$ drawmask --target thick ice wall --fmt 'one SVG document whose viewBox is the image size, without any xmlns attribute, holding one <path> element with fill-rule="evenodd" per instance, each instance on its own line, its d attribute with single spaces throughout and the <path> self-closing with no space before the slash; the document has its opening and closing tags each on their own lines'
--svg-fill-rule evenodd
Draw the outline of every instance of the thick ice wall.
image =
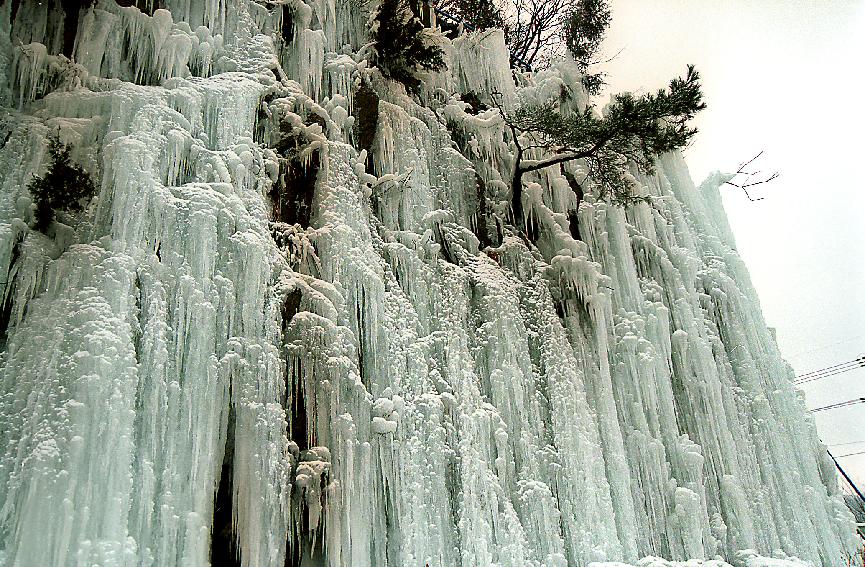
<svg viewBox="0 0 865 567">
<path fill-rule="evenodd" d="M 803 457 L 816 442 L 811 418 L 789 419 L 801 412 L 802 400 L 790 385 L 791 370 L 780 358 L 774 339 L 763 321 L 752 294 L 750 280 L 740 259 L 725 246 L 718 246 L 718 240 L 726 240 L 725 223 L 715 223 L 719 232 L 709 231 L 704 245 L 721 258 L 708 255 L 707 269 L 698 275 L 697 284 L 704 291 L 701 301 L 709 322 L 710 337 L 716 331 L 727 353 L 733 383 L 738 386 L 741 398 L 736 401 L 746 407 L 746 411 L 763 421 L 758 429 L 751 422 L 747 434 L 755 448 L 755 456 L 763 481 L 750 480 L 746 485 L 746 491 L 765 488 L 765 479 L 775 475 L 782 475 L 773 483 L 782 488 L 782 496 L 761 495 L 763 500 L 771 500 L 775 513 L 788 514 L 797 508 L 793 501 L 808 501 L 815 493 L 821 493 L 818 466 L 822 459 Z M 809 524 L 798 527 L 809 532 L 824 532 L 833 521 L 836 511 L 832 502 L 825 502 L 811 518 L 790 519 L 784 526 L 790 526 L 805 520 Z M 815 550 L 822 546 L 823 561 L 832 541 L 824 541 L 816 547 L 809 538 L 778 530 L 782 545 L 788 540 L 796 540 L 801 545 Z M 770 472 L 766 466 L 766 452 L 774 453 L 771 458 L 784 462 L 796 472 L 782 474 L 776 467 Z M 683 202 L 694 188 L 691 183 L 679 185 L 677 193 L 683 194 Z M 717 189 L 717 185 L 704 185 L 702 189 L 711 196 Z M 747 441 L 737 439 L 737 452 L 741 446 L 749 446 Z M 681 165 L 675 164 L 672 175 L 680 175 Z M 795 478 L 799 479 L 796 487 L 786 484 Z M 772 525 L 764 514 L 764 525 Z M 788 496 L 792 501 L 784 502 Z"/>
<path fill-rule="evenodd" d="M 56 90 L 71 90 L 83 84 L 92 90 L 107 90 L 117 85 L 108 79 L 119 79 L 140 84 L 157 85 L 171 77 L 207 76 L 228 71 L 261 71 L 260 56 L 268 59 L 265 67 L 275 71 L 279 64 L 271 42 L 277 40 L 270 33 L 275 25 L 272 11 L 251 3 L 268 15 L 258 26 L 254 17 L 259 11 L 248 12 L 246 0 L 232 0 L 200 3 L 180 2 L 177 8 L 170 2 L 161 2 L 162 7 L 145 14 L 133 6 L 120 6 L 113 0 L 99 0 L 87 5 L 21 2 L 22 6 L 40 5 L 36 10 L 47 14 L 36 27 L 30 25 L 30 7 L 16 11 L 13 24 L 8 2 L 0 9 L 14 46 L 2 46 L 14 69 L 7 75 L 21 106 Z M 71 60 L 61 53 L 61 45 L 52 37 L 65 35 L 65 26 L 75 25 L 74 43 L 63 47 Z M 77 9 L 78 19 L 69 16 Z M 232 10 L 233 18 L 225 17 Z"/>
<path fill-rule="evenodd" d="M 326 202 L 337 207 L 321 218 L 317 247 L 325 265 L 323 273 L 349 292 L 347 306 L 362 302 L 358 313 L 346 313 L 350 328 L 358 330 L 362 380 L 377 400 L 373 407 L 386 405 L 380 400 L 399 397 L 404 409 L 393 433 L 373 416 L 372 431 L 385 436 L 372 444 L 384 444 L 398 468 L 389 479 L 390 466 L 382 467 L 380 483 L 393 491 L 398 508 L 413 511 L 399 530 L 394 548 L 405 561 L 429 560 L 440 557 L 444 565 L 453 554 L 445 546 L 451 537 L 462 541 L 461 564 L 561 564 L 569 558 L 587 560 L 619 555 L 619 548 L 593 421 L 577 374 L 561 370 L 570 367 L 560 359 L 565 335 L 548 302 L 544 311 L 527 288 L 525 300 L 512 290 L 520 283 L 505 276 L 495 265 L 462 253 L 460 268 L 433 256 L 425 261 L 397 242 L 376 242 L 380 237 L 368 231 L 347 158 L 329 152 L 329 175 L 345 171 L 349 182 L 328 180 Z M 436 430 L 451 431 L 440 462 L 454 461 L 454 478 L 443 483 L 438 471 L 417 470 L 418 449 L 435 452 L 442 435 Z M 559 324 L 559 334 L 531 344 L 525 341 L 527 324 L 539 328 Z M 537 356 L 547 369 L 536 371 L 543 391 L 521 377 L 533 375 L 532 358 Z M 457 527 L 449 524 L 454 492 L 463 494 Z M 576 463 L 595 462 L 595 466 L 577 477 L 560 471 L 577 469 Z M 554 440 L 543 426 L 549 418 L 563 424 Z M 566 517 L 560 520 L 553 489 L 567 502 Z M 568 550 L 557 525 L 566 524 Z M 440 543 L 427 541 L 430 524 Z M 589 517 L 595 529 L 587 530 L 580 520 Z M 423 438 L 435 443 L 414 449 Z M 334 459 L 334 473 L 340 475 L 339 459 Z"/>
<path fill-rule="evenodd" d="M 512 99 L 515 90 L 510 68 L 510 55 L 504 41 L 504 33 L 500 30 L 490 30 L 463 35 L 454 40 L 451 67 L 451 71 L 457 79 L 458 92 L 465 94 L 471 93 L 486 98 L 495 94 L 506 100 Z"/>
<path fill-rule="evenodd" d="M 355 2 L 351 0 L 289 0 L 281 3 L 275 18 L 271 18 L 279 31 L 278 48 L 280 62 L 290 77 L 300 83 L 306 93 L 317 102 L 340 95 L 350 100 L 353 90 L 351 72 L 359 62 L 363 67 L 366 63 L 359 54 L 368 40 L 367 22 L 376 2 Z"/>
<path fill-rule="evenodd" d="M 765 329 L 750 283 L 734 250 L 726 222 L 709 205 L 717 206 L 716 183 L 707 203 L 696 192 L 680 163 L 666 158 L 664 172 L 655 179 L 640 179 L 649 192 L 674 193 L 677 199 L 665 198 L 666 208 L 633 207 L 625 213 L 610 206 L 584 203 L 580 218 L 591 256 L 601 261 L 602 271 L 612 276 L 609 285 L 614 316 L 597 313 L 597 302 L 586 302 L 585 312 L 576 308 L 580 327 L 616 329 L 615 336 L 601 338 L 598 350 L 603 354 L 608 339 L 616 348 L 609 353 L 613 392 L 631 474 L 638 482 L 633 498 L 640 517 L 640 553 L 660 553 L 676 557 L 697 556 L 754 545 L 767 549 L 782 549 L 824 561 L 850 541 L 847 535 L 829 536 L 835 529 L 827 525 L 837 521 L 837 500 L 827 499 L 811 521 L 824 526 L 826 541 L 819 553 L 809 537 L 796 537 L 792 531 L 773 536 L 776 526 L 766 515 L 780 496 L 770 496 L 753 480 L 756 461 L 746 453 L 736 455 L 734 447 L 760 439 L 745 416 L 755 412 L 769 423 L 786 421 L 803 410 L 789 383 L 790 373 Z M 543 193 L 527 195 L 542 227 L 538 246 L 552 256 L 559 247 L 569 246 L 568 257 L 579 251 L 562 238 L 560 207 L 569 205 L 558 197 L 557 175 L 541 177 Z M 737 366 L 740 344 L 752 346 L 751 365 L 774 376 L 760 386 L 761 397 L 785 398 L 768 413 L 749 407 L 737 407 L 738 376 L 728 380 L 725 366 Z M 752 329 L 762 337 L 718 336 L 717 321 L 700 306 L 702 296 L 735 297 L 742 310 L 735 316 L 724 312 L 724 326 Z M 799 446 L 795 459 L 805 455 L 812 469 L 808 474 L 813 482 L 822 482 L 817 466 L 822 456 L 807 417 L 795 420 L 798 442 L 772 428 L 770 436 L 787 439 Z M 566 72 L 559 77 L 538 75 L 537 83 L 520 91 L 520 95 L 544 99 L 550 84 L 569 85 Z M 711 292 L 701 274 L 723 272 L 723 294 Z M 616 431 L 610 431 L 608 458 L 615 462 Z M 809 500 L 812 488 L 796 495 L 800 502 Z M 598 397 L 595 408 L 609 408 L 609 403 Z M 601 384 L 592 389 L 605 397 L 607 389 Z M 747 491 L 765 493 L 754 497 L 748 506 Z M 761 516 L 756 526 L 749 514 Z M 574 329 L 575 338 L 587 333 Z M 741 469 L 741 479 L 730 471 Z M 644 449 L 655 445 L 654 455 Z M 585 291 L 585 282 L 574 288 Z M 627 516 L 627 506 L 618 508 Z M 600 424 L 610 423 L 601 415 Z M 754 454 L 766 455 L 759 447 Z M 781 458 L 788 463 L 793 454 Z M 720 356 L 719 345 L 727 352 Z"/>
<path fill-rule="evenodd" d="M 4 413 L 4 447 L 15 449 L 5 452 L 0 473 L 4 487 L 2 523 L 16 536 L 5 549 L 10 565 L 71 563 L 76 550 L 90 561 L 102 562 L 113 556 L 130 561 L 136 550 L 126 540 L 124 512 L 130 507 L 133 421 L 137 372 L 131 337 L 133 330 L 130 319 L 134 272 L 130 258 L 113 256 L 97 247 L 83 246 L 69 251 L 48 274 L 46 292 L 30 305 L 28 321 L 32 322 L 9 342 L 3 376 L 4 408 L 19 407 L 19 413 Z M 87 541 L 87 550 L 69 543 Z M 92 483 L 99 482 L 100 490 L 94 492 Z"/>
<path fill-rule="evenodd" d="M 854 548 L 852 526 L 803 406 L 765 322 L 718 202 L 719 175 L 696 189 L 680 156 L 664 156 L 654 177 L 631 174 L 654 205 L 615 206 L 593 199 L 582 163 L 566 166 L 590 191 L 579 204 L 560 169 L 529 175 L 523 199 L 531 237 L 508 228 L 513 155 L 498 110 L 473 109 L 457 95 L 476 93 L 482 101 L 558 100 L 567 111 L 587 104 L 574 65 L 563 63 L 513 82 L 500 32 L 464 36 L 447 46 L 451 68 L 415 99 L 368 67 L 362 50 L 368 7 L 326 0 L 277 2 L 169 0 L 148 15 L 101 0 L 79 19 L 75 67 L 57 54 L 55 23 L 33 32 L 30 59 L 10 49 L 7 68 L 21 111 L 5 118 L 0 159 L 0 256 L 8 321 L 0 378 L 0 564 L 207 565 L 236 542 L 241 565 L 565 566 L 617 561 L 649 565 L 716 564 L 769 565 L 761 554 L 792 555 L 829 567 Z M 83 215 L 60 215 L 45 235 L 28 228 L 33 216 L 26 184 L 47 165 L 45 136 L 54 130 L 73 147 L 73 158 L 95 175 L 100 193 Z M 355 90 L 362 81 L 376 92 L 379 117 L 370 156 L 354 149 Z M 302 223 L 277 219 L 273 200 L 311 190 L 311 215 Z M 297 149 L 306 185 L 284 184 Z"/>
<path fill-rule="evenodd" d="M 783 363 L 754 303 L 744 295 L 753 293 L 736 253 L 718 238 L 715 226 L 699 214 L 706 208 L 683 169 L 681 161 L 666 159 L 658 188 L 663 196 L 668 190 L 676 196 L 667 227 L 650 222 L 639 210 L 631 210 L 625 217 L 605 206 L 585 205 L 580 217 L 590 224 L 589 243 L 598 250 L 601 262 L 613 279 L 613 301 L 624 303 L 626 311 L 616 316 L 624 323 L 644 318 L 634 306 L 632 290 L 639 284 L 637 276 L 649 285 L 660 285 L 656 292 L 647 287 L 647 306 L 663 303 L 649 312 L 670 309 L 670 330 L 659 334 L 673 339 L 666 349 L 669 368 L 664 372 L 670 381 L 677 414 L 661 428 L 669 434 L 678 428 L 700 446 L 708 478 L 703 482 L 676 463 L 675 447 L 666 442 L 673 475 L 690 490 L 707 503 L 699 506 L 713 518 L 712 535 L 703 533 L 703 545 L 715 539 L 728 549 L 750 547 L 777 548 L 826 562 L 832 553 L 840 553 L 846 537 L 831 536 L 838 503 L 821 495 L 824 502 L 804 526 L 787 531 L 794 521 L 773 522 L 768 517 L 796 507 L 782 502 L 792 495 L 799 503 L 810 500 L 815 485 L 805 489 L 788 487 L 775 494 L 765 486 L 765 475 L 781 474 L 777 486 L 782 486 L 792 478 L 777 468 L 771 474 L 760 465 L 768 445 L 786 445 L 793 452 L 775 455 L 784 463 L 808 462 L 806 476 L 822 486 L 817 467 L 822 452 L 806 417 L 791 418 L 802 413 L 802 401 L 792 390 L 790 369 Z M 629 388 L 647 381 L 640 373 L 620 366 Z M 688 220 L 678 202 L 694 202 L 693 214 L 705 224 Z M 815 547 L 812 537 L 816 530 L 826 534 L 823 543 Z M 787 421 L 796 434 L 782 433 L 776 425 Z M 721 312 L 705 303 L 710 301 L 729 306 Z M 636 340 L 639 334 L 626 333 L 620 340 Z M 728 310 L 731 302 L 741 310 L 735 316 Z M 635 228 L 641 226 L 655 238 L 648 238 Z M 746 417 L 759 415 L 760 427 Z M 628 455 L 632 467 L 640 458 Z M 620 403 L 619 413 L 631 413 Z M 705 484 L 705 494 L 693 488 Z M 718 518 L 725 524 L 719 532 Z M 679 239 L 691 246 L 677 245 Z"/>
<path fill-rule="evenodd" d="M 164 9 L 156 10 L 151 17 L 133 7 L 120 8 L 112 0 L 98 4 L 84 13 L 81 18 L 74 57 L 91 75 L 125 80 L 145 84 L 158 84 L 166 78 L 192 75 L 203 76 L 209 75 L 218 59 L 222 48 L 223 35 L 213 36 L 210 28 L 202 25 L 193 30 L 186 21 L 175 23 L 171 12 Z"/>
<path fill-rule="evenodd" d="M 15 16 L 19 23 L 11 21 L 13 2 L 8 2 L 1 8 L 9 19 L 10 30 L 14 29 L 17 37 L 23 45 L 35 42 L 45 45 L 50 53 L 59 53 L 63 43 L 63 10 L 60 2 L 54 0 L 43 2 L 17 2 L 17 12 Z"/>
<path fill-rule="evenodd" d="M 177 78 L 159 90 L 120 84 L 109 93 L 57 93 L 42 103 L 42 117 L 51 118 L 66 140 L 82 121 L 96 126 L 97 135 L 90 139 L 101 167 L 90 169 L 101 174 L 101 191 L 93 210 L 92 234 L 78 233 L 77 239 L 98 238 L 96 247 L 70 248 L 32 285 L 30 296 L 16 294 L 11 308 L 16 314 L 3 373 L 4 391 L 21 397 L 23 406 L 3 404 L 3 422 L 8 435 L 2 460 L 4 533 L 17 534 L 3 550 L 8 565 L 63 565 L 83 561 L 105 564 L 208 565 L 214 500 L 227 444 L 232 454 L 233 512 L 245 565 L 268 565 L 284 556 L 288 538 L 289 461 L 282 401 L 285 393 L 279 349 L 278 304 L 269 284 L 281 261 L 268 231 L 263 193 L 270 184 L 268 157 L 250 138 L 263 86 L 255 75 L 234 73 L 203 82 Z M 4 158 L 15 173 L 39 168 L 11 152 L 26 142 L 26 127 L 9 139 Z M 29 233 L 17 264 L 19 288 L 30 258 L 45 263 L 26 249 L 42 235 Z M 257 71 L 260 39 L 249 34 L 245 62 Z M 45 426 L 17 425 L 23 415 L 46 415 Z M 56 526 L 38 538 L 32 522 Z M 13 189 L 8 177 L 4 196 L 20 194 L 24 183 Z M 40 337 L 58 324 L 56 344 Z M 60 371 L 42 368 L 41 359 L 58 361 Z M 92 321 L 78 312 L 88 303 Z M 49 417 L 67 414 L 67 405 L 75 419 Z M 117 417 L 107 421 L 106 403 Z M 14 336 L 27 343 L 18 349 Z"/>
</svg>

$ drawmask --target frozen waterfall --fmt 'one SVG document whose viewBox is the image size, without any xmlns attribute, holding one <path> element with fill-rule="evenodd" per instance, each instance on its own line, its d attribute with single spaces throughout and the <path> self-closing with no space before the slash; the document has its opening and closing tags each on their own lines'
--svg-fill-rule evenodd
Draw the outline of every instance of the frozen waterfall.
<svg viewBox="0 0 865 567">
<path fill-rule="evenodd" d="M 837 490 L 835 472 L 767 325 L 721 208 L 719 174 L 696 188 L 680 155 L 664 155 L 651 178 L 632 172 L 648 201 L 621 208 L 587 196 L 578 204 L 566 176 L 585 178 L 580 162 L 528 176 L 523 209 L 538 239 L 530 241 L 496 220 L 507 218 L 511 150 L 497 109 L 471 108 L 459 95 L 542 101 L 582 107 L 587 100 L 574 67 L 564 62 L 534 74 L 511 73 L 501 31 L 442 38 L 449 71 L 427 74 L 421 94 L 412 98 L 367 62 L 367 22 L 375 0 L 156 0 L 122 1 L 0 0 L 0 411 L 0 567 L 403 566 L 407 567 L 724 566 L 841 566 L 857 552 L 853 520 Z M 45 234 L 34 229 L 29 181 L 48 167 L 47 138 L 54 133 L 72 149 L 72 158 L 94 176 L 99 192 L 81 214 L 60 214 Z"/>
</svg>

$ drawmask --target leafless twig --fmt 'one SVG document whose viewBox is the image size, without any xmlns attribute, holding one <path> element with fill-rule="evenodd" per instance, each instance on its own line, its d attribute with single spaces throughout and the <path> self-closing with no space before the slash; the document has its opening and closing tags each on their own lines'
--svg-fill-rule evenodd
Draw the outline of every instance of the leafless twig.
<svg viewBox="0 0 865 567">
<path fill-rule="evenodd" d="M 779 177 L 780 173 L 776 171 L 768 177 L 763 179 L 752 180 L 762 172 L 758 170 L 750 172 L 744 170 L 749 166 L 763 154 L 762 150 L 752 158 L 742 163 L 737 170 L 736 175 L 745 175 L 745 179 L 740 183 L 733 182 L 734 177 L 724 183 L 738 188 L 742 190 L 747 198 L 752 202 L 765 199 L 762 197 L 752 198 L 747 188 L 757 185 L 770 182 Z"/>
<path fill-rule="evenodd" d="M 589 62 L 589 65 L 593 65 L 604 64 L 608 63 L 616 59 L 625 49 L 625 47 L 621 47 L 615 54 L 610 57 L 606 59 L 600 60 L 593 60 Z"/>
</svg>

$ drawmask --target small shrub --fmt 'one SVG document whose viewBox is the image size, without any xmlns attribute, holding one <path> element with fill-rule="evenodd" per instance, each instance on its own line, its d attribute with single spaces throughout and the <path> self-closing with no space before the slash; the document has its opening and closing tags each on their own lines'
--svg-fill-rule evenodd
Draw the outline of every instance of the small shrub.
<svg viewBox="0 0 865 567">
<path fill-rule="evenodd" d="M 73 212 L 83 210 L 87 203 L 96 193 L 96 188 L 90 175 L 80 166 L 71 161 L 70 149 L 60 141 L 58 135 L 51 135 L 49 139 L 49 151 L 52 161 L 45 176 L 35 176 L 28 185 L 28 190 L 32 196 L 36 205 L 35 216 L 35 229 L 44 232 L 50 225 L 57 211 Z"/>
</svg>

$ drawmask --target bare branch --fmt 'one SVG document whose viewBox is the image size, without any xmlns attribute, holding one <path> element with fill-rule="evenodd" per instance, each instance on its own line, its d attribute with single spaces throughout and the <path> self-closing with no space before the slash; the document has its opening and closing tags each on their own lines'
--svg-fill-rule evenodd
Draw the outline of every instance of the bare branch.
<svg viewBox="0 0 865 567">
<path fill-rule="evenodd" d="M 758 153 L 752 158 L 741 164 L 740 165 L 737 171 L 737 173 L 744 173 L 744 168 L 751 164 L 752 163 L 761 156 L 764 152 L 762 149 L 759 153 Z"/>
<path fill-rule="evenodd" d="M 750 172 L 745 169 L 761 156 L 765 152 L 761 151 L 755 155 L 755 156 L 739 165 L 738 169 L 735 176 L 724 183 L 741 189 L 749 200 L 753 202 L 763 200 L 764 197 L 753 198 L 748 191 L 747 188 L 770 182 L 776 179 L 780 176 L 780 172 L 774 172 L 768 178 L 751 181 L 757 176 L 761 174 L 760 170 Z M 745 175 L 744 182 L 738 183 L 733 181 L 737 175 Z"/>
<path fill-rule="evenodd" d="M 608 63 L 616 59 L 626 48 L 622 46 L 615 54 L 608 58 L 603 60 L 592 60 L 587 64 L 592 65 L 603 64 Z"/>
</svg>

